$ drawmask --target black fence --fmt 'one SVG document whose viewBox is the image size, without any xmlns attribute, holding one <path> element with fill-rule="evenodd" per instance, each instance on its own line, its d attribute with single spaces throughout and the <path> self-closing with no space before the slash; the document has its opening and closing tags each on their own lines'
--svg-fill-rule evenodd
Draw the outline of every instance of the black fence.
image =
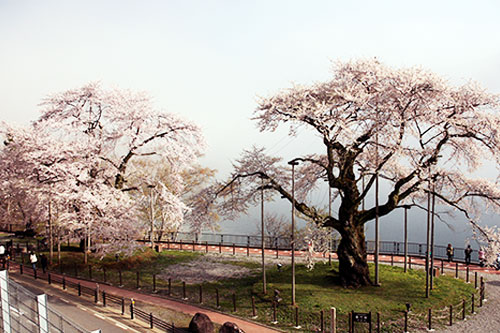
<svg viewBox="0 0 500 333">
<path fill-rule="evenodd" d="M 157 243 L 177 242 L 203 244 L 207 244 L 211 246 L 232 246 L 256 248 L 260 248 L 262 241 L 261 236 L 255 236 L 228 234 L 176 232 L 168 234 L 167 240 L 163 240 Z M 394 241 L 379 241 L 379 253 L 385 255 L 404 255 L 404 242 Z M 265 249 L 291 250 L 291 238 L 285 237 L 272 237 L 264 236 Z M 423 257 L 426 253 L 426 244 L 422 243 L 408 242 L 408 250 L 407 254 L 416 257 Z M 446 250 L 447 246 L 439 245 L 434 245 L 434 258 L 439 259 L 447 259 Z M 454 248 L 454 255 L 453 260 L 464 262 L 465 258 L 464 248 Z M 370 240 L 366 242 L 367 253 L 375 253 L 375 241 Z M 330 242 L 329 247 L 331 252 L 336 252 L 339 244 L 339 239 L 334 239 Z M 471 258 L 471 262 L 475 263 L 479 263 L 477 249 L 474 249 Z M 296 246 L 296 250 L 307 250 L 307 244 L 302 244 L 299 242 Z M 148 241 L 147 239 L 142 241 Z"/>
</svg>

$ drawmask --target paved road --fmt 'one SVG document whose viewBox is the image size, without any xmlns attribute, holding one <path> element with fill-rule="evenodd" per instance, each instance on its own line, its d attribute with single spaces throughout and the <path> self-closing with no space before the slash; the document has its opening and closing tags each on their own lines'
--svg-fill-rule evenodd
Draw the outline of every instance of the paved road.
<svg viewBox="0 0 500 333">
<path fill-rule="evenodd" d="M 112 333 L 129 332 L 134 333 L 151 332 L 151 329 L 145 327 L 141 322 L 133 321 L 110 308 L 97 307 L 90 301 L 84 298 L 73 295 L 51 286 L 46 283 L 39 280 L 33 280 L 33 278 L 10 273 L 10 278 L 35 294 L 47 294 L 50 307 L 70 320 L 89 332 L 99 329 L 106 333 Z"/>
</svg>

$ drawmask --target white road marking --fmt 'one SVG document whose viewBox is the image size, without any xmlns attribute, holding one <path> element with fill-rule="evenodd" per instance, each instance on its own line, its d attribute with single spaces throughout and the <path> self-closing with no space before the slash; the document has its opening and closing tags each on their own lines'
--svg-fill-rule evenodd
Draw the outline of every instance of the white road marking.
<svg viewBox="0 0 500 333">
<path fill-rule="evenodd" d="M 121 322 L 117 322 L 116 325 L 117 326 L 125 330 L 129 330 L 130 329 L 129 327 L 125 325 L 120 323 Z"/>
<path fill-rule="evenodd" d="M 60 299 L 60 300 L 68 304 L 71 304 L 71 302 L 65 299 L 61 298 Z"/>
</svg>

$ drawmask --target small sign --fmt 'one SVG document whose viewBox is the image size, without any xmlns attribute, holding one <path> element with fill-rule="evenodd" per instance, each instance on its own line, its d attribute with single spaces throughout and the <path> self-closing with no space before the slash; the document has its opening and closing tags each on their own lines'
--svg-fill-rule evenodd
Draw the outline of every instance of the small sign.
<svg viewBox="0 0 500 333">
<path fill-rule="evenodd" d="M 371 313 L 359 313 L 353 312 L 352 319 L 353 317 L 353 322 L 366 323 L 370 323 L 371 321 Z"/>
</svg>

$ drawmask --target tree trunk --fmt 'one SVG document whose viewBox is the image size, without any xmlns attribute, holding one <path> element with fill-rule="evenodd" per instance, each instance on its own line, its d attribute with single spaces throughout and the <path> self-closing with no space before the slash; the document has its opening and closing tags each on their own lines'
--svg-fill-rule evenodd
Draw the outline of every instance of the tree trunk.
<svg viewBox="0 0 500 333">
<path fill-rule="evenodd" d="M 345 287 L 356 288 L 363 286 L 371 285 L 366 253 L 366 248 L 363 225 L 354 227 L 350 226 L 345 227 L 340 233 L 342 238 L 338 247 L 339 271 L 341 285 Z"/>
</svg>

